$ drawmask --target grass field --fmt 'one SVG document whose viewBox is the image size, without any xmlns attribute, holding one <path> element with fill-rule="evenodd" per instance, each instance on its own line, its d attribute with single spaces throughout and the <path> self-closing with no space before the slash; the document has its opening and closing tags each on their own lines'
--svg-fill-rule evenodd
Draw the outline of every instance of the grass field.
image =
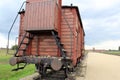
<svg viewBox="0 0 120 80">
<path fill-rule="evenodd" d="M 111 55 L 115 55 L 120 56 L 120 51 L 116 50 L 98 50 L 92 51 L 93 50 L 87 52 L 95 52 L 107 54 Z"/>
<path fill-rule="evenodd" d="M 14 66 L 10 66 L 8 62 L 9 62 L 9 59 L 13 56 L 11 55 L 6 55 L 6 50 L 0 50 L 0 80 L 19 80 L 21 78 L 34 73 L 35 72 L 35 68 L 34 65 L 28 65 L 25 69 L 14 72 L 15 71 L 10 71 L 15 68 L 16 68 L 16 66 L 12 67 Z M 10 52 L 12 53 L 15 52 L 11 50 Z"/>
<path fill-rule="evenodd" d="M 117 51 L 113 50 L 110 50 L 112 51 L 106 51 L 103 53 L 107 54 L 116 55 L 120 56 L 120 51 L 115 50 Z"/>
</svg>

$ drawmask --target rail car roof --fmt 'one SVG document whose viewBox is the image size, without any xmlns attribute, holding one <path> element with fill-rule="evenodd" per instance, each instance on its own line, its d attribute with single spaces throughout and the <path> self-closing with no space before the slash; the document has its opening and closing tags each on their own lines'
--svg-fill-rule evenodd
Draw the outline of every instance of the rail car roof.
<svg viewBox="0 0 120 80">
<path fill-rule="evenodd" d="M 82 28 L 83 28 L 83 32 L 84 30 L 82 22 L 81 17 L 78 6 L 62 6 L 62 8 L 75 8 L 77 12 L 78 17 Z M 85 37 L 85 33 L 84 31 L 84 35 Z"/>
</svg>

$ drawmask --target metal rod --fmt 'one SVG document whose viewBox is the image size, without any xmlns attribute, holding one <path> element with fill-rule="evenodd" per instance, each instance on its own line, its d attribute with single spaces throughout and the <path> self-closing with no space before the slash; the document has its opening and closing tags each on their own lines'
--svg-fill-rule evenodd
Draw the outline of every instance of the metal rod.
<svg viewBox="0 0 120 80">
<path fill-rule="evenodd" d="M 63 14 L 63 19 L 64 17 L 66 24 L 67 22 L 67 25 L 70 30 L 71 34 L 70 33 L 71 41 L 71 52 L 70 56 L 72 56 L 72 36 L 76 36 L 75 35 L 72 31 L 71 26 L 65 17 L 64 12 Z M 60 7 L 56 2 L 56 4 L 58 7 L 59 10 L 60 8 Z"/>
<path fill-rule="evenodd" d="M 19 14 L 17 14 L 14 20 L 8 33 L 8 37 L 7 50 L 7 55 L 9 51 L 9 44 L 10 34 L 13 27 L 17 19 Z M 27 1 L 24 1 L 21 6 L 19 10 L 19 12 L 20 12 L 22 8 L 26 2 Z"/>
</svg>

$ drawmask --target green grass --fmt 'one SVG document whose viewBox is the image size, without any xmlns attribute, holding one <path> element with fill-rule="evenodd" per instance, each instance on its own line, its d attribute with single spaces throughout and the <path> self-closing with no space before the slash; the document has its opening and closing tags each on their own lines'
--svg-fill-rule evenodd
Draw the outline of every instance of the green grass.
<svg viewBox="0 0 120 80">
<path fill-rule="evenodd" d="M 120 56 L 120 51 L 115 50 L 117 51 L 113 50 L 110 50 L 112 51 L 105 51 L 104 53 L 113 55 L 117 55 Z"/>
<path fill-rule="evenodd" d="M 10 71 L 15 68 L 17 67 L 15 65 L 14 67 L 10 65 L 9 66 L 9 62 L 8 64 L 10 57 L 11 59 L 12 55 L 6 55 L 6 50 L 0 50 L 0 80 L 19 80 L 19 79 L 31 74 L 33 74 L 35 72 L 35 68 L 34 65 L 28 65 L 25 69 L 21 70 L 14 72 L 16 71 Z M 10 51 L 11 53 L 15 51 Z"/>
</svg>

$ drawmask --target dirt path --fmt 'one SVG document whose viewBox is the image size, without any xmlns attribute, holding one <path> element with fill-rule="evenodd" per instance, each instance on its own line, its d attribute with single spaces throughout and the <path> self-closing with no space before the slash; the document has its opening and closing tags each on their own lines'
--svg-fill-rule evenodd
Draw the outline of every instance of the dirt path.
<svg viewBox="0 0 120 80">
<path fill-rule="evenodd" d="M 88 53 L 87 66 L 86 79 L 84 80 L 120 80 L 120 56 L 109 55 L 105 54 L 96 53 L 90 52 L 92 53 Z"/>
</svg>

